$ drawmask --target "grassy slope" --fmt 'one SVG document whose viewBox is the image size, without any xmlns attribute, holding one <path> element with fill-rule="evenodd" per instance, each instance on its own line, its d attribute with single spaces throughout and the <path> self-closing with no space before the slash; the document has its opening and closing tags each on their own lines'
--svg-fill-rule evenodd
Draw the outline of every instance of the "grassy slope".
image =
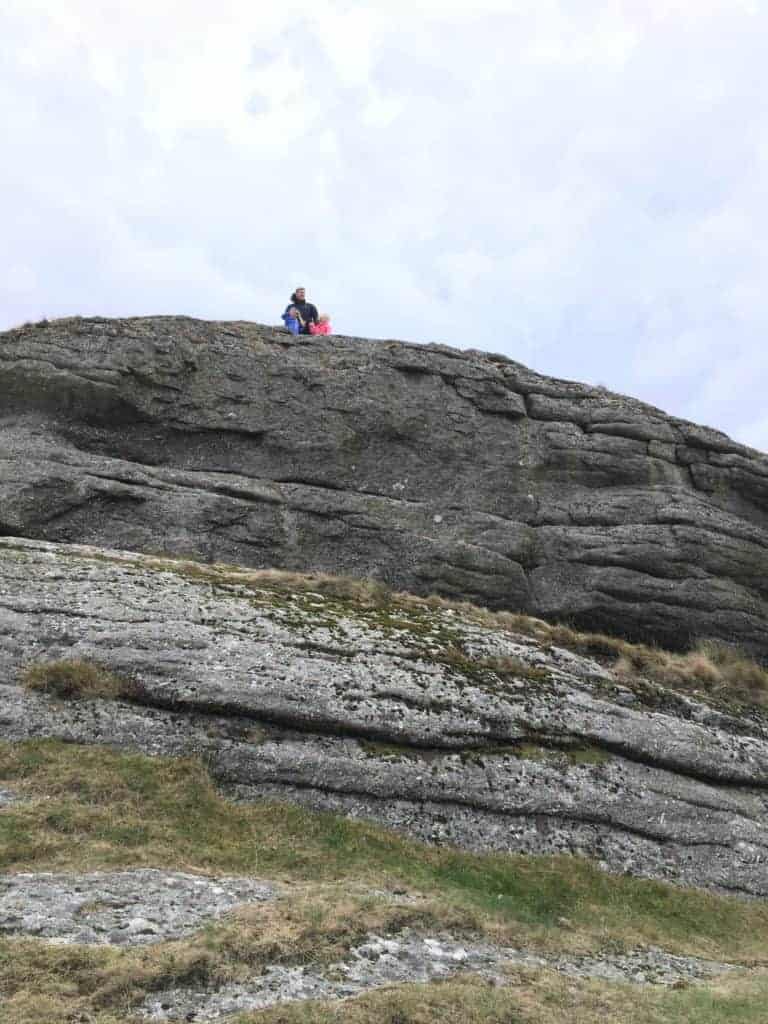
<svg viewBox="0 0 768 1024">
<path fill-rule="evenodd" d="M 30 940 L 0 941 L 0 989 L 8 998 L 2 1019 L 10 1024 L 55 1023 L 76 1019 L 105 1024 L 129 1019 L 130 1008 L 145 992 L 175 983 L 205 983 L 243 977 L 266 962 L 328 962 L 339 958 L 369 930 L 396 930 L 405 926 L 483 936 L 512 944 L 576 951 L 653 944 L 678 952 L 749 963 L 766 959 L 768 907 L 648 882 L 605 875 L 588 862 L 566 857 L 483 856 L 423 846 L 377 827 L 277 803 L 238 807 L 217 795 L 202 765 L 192 761 L 152 759 L 42 740 L 18 745 L 0 744 L 0 782 L 19 790 L 28 800 L 0 813 L 0 870 L 84 870 L 136 866 L 162 866 L 209 873 L 246 873 L 288 883 L 288 896 L 272 905 L 246 910 L 183 941 L 137 950 L 49 946 Z M 655 992 L 564 980 L 547 972 L 518 974 L 514 986 L 497 990 L 471 980 L 379 992 L 333 1007 L 286 1007 L 247 1016 L 242 1020 L 383 1022 L 415 1024 L 420 1021 L 541 1022 L 562 1011 L 578 1024 L 607 1019 L 637 1024 L 653 1021 L 757 1021 L 768 991 L 763 974 L 728 982 L 720 991 Z M 404 889 L 417 898 L 405 903 L 370 895 L 370 889 Z"/>
</svg>

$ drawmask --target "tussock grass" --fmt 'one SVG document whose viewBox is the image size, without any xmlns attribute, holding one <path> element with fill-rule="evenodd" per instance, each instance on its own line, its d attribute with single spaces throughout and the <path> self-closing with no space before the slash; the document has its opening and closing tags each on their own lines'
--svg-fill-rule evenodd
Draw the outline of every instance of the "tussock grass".
<svg viewBox="0 0 768 1024">
<path fill-rule="evenodd" d="M 615 671 L 628 684 L 639 677 L 674 690 L 711 696 L 731 702 L 768 706 L 768 670 L 735 646 L 712 640 L 700 641 L 692 650 L 685 652 L 672 652 L 646 644 L 634 643 L 607 634 L 583 632 L 562 624 L 552 624 L 536 618 L 515 613 L 490 611 L 465 603 L 451 603 L 454 610 L 492 629 L 498 629 L 529 636 L 543 644 L 561 647 L 579 654 L 595 658 Z M 504 673 L 503 659 L 485 659 L 485 666 Z M 427 603 L 434 607 L 442 606 L 445 602 L 428 598 Z M 528 670 L 528 677 L 533 679 L 536 669 Z M 514 671 L 514 665 L 509 665 L 509 671 Z"/>
<path fill-rule="evenodd" d="M 549 679 L 550 673 L 546 668 L 529 664 L 517 657 L 506 655 L 499 655 L 485 657 L 476 661 L 478 666 L 492 671 L 503 678 L 526 679 L 533 682 L 544 682 Z"/>
<path fill-rule="evenodd" d="M 136 688 L 131 682 L 116 675 L 99 665 L 85 659 L 60 659 L 34 663 L 27 666 L 21 676 L 22 685 L 31 690 L 45 693 L 60 698 L 69 700 L 103 698 L 114 699 L 123 696 L 132 696 Z"/>
<path fill-rule="evenodd" d="M 352 602 L 363 608 L 387 608 L 400 595 L 382 581 L 371 578 L 355 578 L 319 572 L 301 573 L 276 569 L 252 569 L 224 563 L 204 563 L 162 555 L 154 556 L 144 556 L 143 561 L 148 562 L 156 567 L 213 583 L 254 586 L 288 594 L 299 592 L 310 592 L 329 598 Z"/>
<path fill-rule="evenodd" d="M 617 674 L 630 677 L 640 674 L 660 684 L 676 689 L 700 691 L 732 701 L 768 705 L 768 671 L 745 655 L 737 648 L 715 641 L 702 641 L 690 652 L 678 654 L 639 645 L 630 645 L 620 651 L 615 667 Z"/>
</svg>

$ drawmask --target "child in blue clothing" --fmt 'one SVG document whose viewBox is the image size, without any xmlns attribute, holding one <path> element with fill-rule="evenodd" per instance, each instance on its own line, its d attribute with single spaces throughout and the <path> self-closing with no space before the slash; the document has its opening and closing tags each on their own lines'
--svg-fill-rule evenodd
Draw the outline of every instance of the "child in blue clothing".
<svg viewBox="0 0 768 1024">
<path fill-rule="evenodd" d="M 290 306 L 282 316 L 285 326 L 290 330 L 292 334 L 297 335 L 300 333 L 303 326 L 303 322 L 301 317 L 295 306 Z"/>
</svg>

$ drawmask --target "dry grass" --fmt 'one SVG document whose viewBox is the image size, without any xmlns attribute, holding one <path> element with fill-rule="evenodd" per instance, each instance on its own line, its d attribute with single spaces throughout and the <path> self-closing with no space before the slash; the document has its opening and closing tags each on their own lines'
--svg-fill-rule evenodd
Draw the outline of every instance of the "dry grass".
<svg viewBox="0 0 768 1024">
<path fill-rule="evenodd" d="M 98 557 L 106 561 L 135 564 L 176 573 L 187 578 L 223 585 L 235 585 L 284 593 L 311 593 L 349 604 L 349 614 L 378 608 L 393 616 L 404 611 L 450 613 L 487 628 L 530 637 L 545 645 L 559 646 L 577 653 L 592 657 L 617 670 L 628 682 L 638 677 L 672 689 L 712 696 L 723 701 L 768 706 L 768 670 L 734 646 L 716 641 L 701 641 L 692 651 L 679 653 L 601 633 L 581 631 L 564 624 L 553 623 L 525 614 L 506 611 L 492 611 L 469 602 L 432 595 L 424 597 L 392 590 L 384 581 L 330 575 L 323 572 L 300 573 L 275 569 L 251 569 L 221 563 L 209 564 L 162 555 L 141 555 L 122 553 L 98 554 L 73 547 L 72 557 Z"/>
<path fill-rule="evenodd" d="M 606 634 L 582 632 L 565 625 L 548 623 L 542 620 L 516 613 L 487 611 L 465 603 L 451 605 L 455 610 L 488 627 L 530 636 L 544 645 L 558 646 L 596 659 L 610 667 L 628 682 L 639 677 L 672 689 L 705 694 L 733 702 L 768 706 L 768 670 L 743 653 L 738 647 L 717 641 L 701 641 L 689 652 L 673 652 L 641 643 L 634 643 Z M 426 599 L 434 606 L 434 600 Z"/>
<path fill-rule="evenodd" d="M 0 940 L 0 989 L 11 1002 L 29 998 L 29 977 L 35 977 L 35 994 L 56 995 L 69 1012 L 127 1011 L 150 992 L 173 986 L 219 987 L 230 982 L 243 982 L 269 964 L 322 966 L 345 958 L 352 947 L 362 942 L 369 931 L 391 933 L 407 927 L 431 930 L 445 926 L 460 932 L 476 925 L 473 919 L 460 911 L 447 916 L 446 908 L 426 901 L 414 906 L 399 906 L 336 886 L 311 885 L 295 887 L 289 896 L 277 903 L 242 907 L 221 922 L 207 925 L 189 939 L 144 947 L 122 949 L 61 947 L 27 940 L 16 941 Z"/>
<path fill-rule="evenodd" d="M 290 1003 L 229 1018 L 230 1024 L 465 1024 L 655 1024 L 765 1024 L 765 1007 L 768 1000 L 768 976 L 763 972 L 718 979 L 709 984 L 669 990 L 567 978 L 547 970 L 510 969 L 502 986 L 471 975 L 428 984 L 409 984 L 386 987 L 346 1001 L 313 1001 Z M 14 944 L 19 956 L 5 958 L 6 943 L 0 942 L 0 983 L 6 996 L 3 1008 L 3 1024 L 126 1024 L 137 1019 L 130 1008 L 151 986 L 180 979 L 186 969 L 187 981 L 198 986 L 208 978 L 207 966 L 210 950 L 203 945 L 168 944 L 152 951 L 117 951 L 79 947 L 46 947 L 26 941 Z M 15 974 L 33 969 L 37 982 L 35 988 L 6 986 L 5 963 L 15 961 Z M 232 980 L 259 968 L 241 961 L 237 971 L 221 974 L 221 980 Z M 243 945 L 251 938 L 259 944 L 258 935 L 244 931 L 240 940 Z"/>
<path fill-rule="evenodd" d="M 544 682 L 550 678 L 550 672 L 544 667 L 529 664 L 518 657 L 506 655 L 490 656 L 476 660 L 474 664 L 481 668 L 488 669 L 503 678 L 509 677 L 515 679 L 526 679 L 533 682 Z"/>
<path fill-rule="evenodd" d="M 768 671 L 734 647 L 713 641 L 703 641 L 691 652 L 679 654 L 638 645 L 629 645 L 620 652 L 614 667 L 618 675 L 629 679 L 641 675 L 663 686 L 678 690 L 700 692 L 732 702 L 763 705 L 768 705 Z"/>
<path fill-rule="evenodd" d="M 385 582 L 370 578 L 357 578 L 334 575 L 322 572 L 299 573 L 286 570 L 270 569 L 251 569 L 240 566 L 222 563 L 209 564 L 162 555 L 152 556 L 130 556 L 157 568 L 179 573 L 189 578 L 195 578 L 214 583 L 249 586 L 267 589 L 282 593 L 307 592 L 319 594 L 324 597 L 353 602 L 363 608 L 387 608 L 398 595 Z"/>
<path fill-rule="evenodd" d="M 85 659 L 62 659 L 35 663 L 27 666 L 21 676 L 21 684 L 31 690 L 68 700 L 103 698 L 110 699 L 133 696 L 136 688 L 132 682 L 116 675 L 99 665 Z"/>
<path fill-rule="evenodd" d="M 272 569 L 254 570 L 225 565 L 205 565 L 195 562 L 164 559 L 154 561 L 160 567 L 212 582 L 238 584 L 284 592 L 311 592 L 352 604 L 361 609 L 380 608 L 395 614 L 398 610 L 449 612 L 490 629 L 528 636 L 545 645 L 558 646 L 597 659 L 610 666 L 627 679 L 639 676 L 665 687 L 712 696 L 726 701 L 768 706 L 768 670 L 734 646 L 714 641 L 702 641 L 690 652 L 678 653 L 600 633 L 585 632 L 520 613 L 490 610 L 473 604 L 433 595 L 425 597 L 394 591 L 381 581 L 334 576 L 324 573 L 298 573 Z M 497 664 L 485 663 L 477 667 L 510 673 L 516 668 L 511 663 L 507 668 L 496 658 Z M 537 670 L 527 666 L 524 673 L 533 679 Z"/>
<path fill-rule="evenodd" d="M 509 971 L 508 984 L 502 987 L 472 976 L 424 985 L 402 985 L 368 993 L 358 998 L 340 1003 L 314 1002 L 292 1004 L 237 1016 L 231 1024 L 437 1024 L 597 1024 L 765 1024 L 768 999 L 768 977 L 763 973 L 750 977 L 722 979 L 710 986 L 670 990 L 569 979 L 549 971 Z"/>
</svg>

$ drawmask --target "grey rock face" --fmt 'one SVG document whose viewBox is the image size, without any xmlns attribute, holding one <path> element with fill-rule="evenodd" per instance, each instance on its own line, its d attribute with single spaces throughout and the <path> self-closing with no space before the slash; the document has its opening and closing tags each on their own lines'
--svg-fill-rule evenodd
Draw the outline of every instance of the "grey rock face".
<svg viewBox="0 0 768 1024">
<path fill-rule="evenodd" d="M 203 559 L 375 577 L 397 588 L 453 595 L 678 647 L 704 636 L 737 642 L 762 657 L 768 656 L 768 459 L 713 430 L 669 417 L 657 409 L 598 388 L 544 377 L 502 357 L 435 347 L 325 336 L 299 343 L 278 330 L 245 323 L 211 323 L 164 317 L 132 320 L 64 320 L 0 334 L 0 533 L 189 555 Z"/>
<path fill-rule="evenodd" d="M 0 736 L 11 741 L 41 736 L 160 754 L 202 755 L 221 786 L 243 800 L 269 796 L 376 820 L 432 842 L 451 842 L 473 849 L 575 854 L 595 858 L 607 869 L 753 896 L 768 896 L 768 724 L 758 712 L 741 718 L 673 693 L 632 691 L 594 662 L 513 634 L 484 628 L 448 611 L 399 608 L 393 615 L 308 593 L 280 594 L 255 576 L 201 577 L 199 570 L 149 558 L 0 537 Z M 20 668 L 31 662 L 62 657 L 91 659 L 133 680 L 137 691 L 131 704 L 99 700 L 64 703 L 19 688 Z M 481 663 L 490 654 L 515 656 L 521 667 L 512 677 L 497 675 Z"/>
<path fill-rule="evenodd" d="M 0 877 L 0 933 L 33 936 L 65 943 L 127 945 L 143 945 L 179 938 L 192 933 L 208 920 L 217 918 L 236 906 L 274 898 L 277 891 L 271 886 L 251 879 L 235 878 L 215 878 L 150 869 L 80 875 L 22 874 Z"/>
</svg>

